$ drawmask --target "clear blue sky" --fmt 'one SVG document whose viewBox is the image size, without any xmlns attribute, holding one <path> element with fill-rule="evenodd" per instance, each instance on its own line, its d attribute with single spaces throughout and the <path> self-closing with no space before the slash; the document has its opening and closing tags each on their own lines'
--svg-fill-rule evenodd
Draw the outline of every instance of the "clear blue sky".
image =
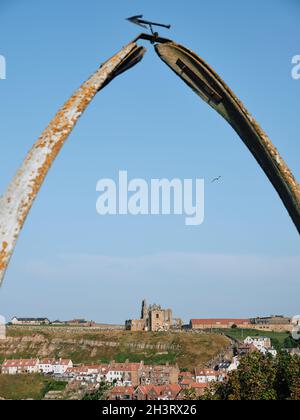
<svg viewBox="0 0 300 420">
<path fill-rule="evenodd" d="M 249 316 L 277 313 L 299 313 L 300 262 L 299 236 L 280 200 L 263 173 L 233 130 L 174 75 L 156 56 L 151 45 L 146 44 L 148 52 L 142 63 L 116 80 L 101 92 L 80 121 L 54 165 L 28 218 L 0 292 L 0 313 L 6 316 L 46 316 L 63 319 L 84 317 L 103 322 L 120 322 L 137 315 L 141 298 L 173 308 L 175 313 L 187 320 L 192 317 Z M 77 87 L 104 61 L 139 33 L 139 29 L 123 19 L 142 12 L 147 18 L 173 24 L 172 30 L 163 34 L 194 50 L 212 65 L 242 100 L 269 135 L 299 180 L 300 132 L 299 106 L 300 82 L 291 78 L 292 56 L 300 54 L 299 35 L 300 5 L 297 0 L 210 1 L 144 0 L 114 0 L 107 2 L 96 0 L 0 0 L 0 53 L 7 59 L 7 81 L 0 80 L 1 129 L 0 190 L 4 190 L 28 151 L 57 110 Z M 201 227 L 185 227 L 183 217 L 101 217 L 95 212 L 97 180 L 104 177 L 116 178 L 118 170 L 127 169 L 130 177 L 153 178 L 204 178 L 206 182 L 206 219 Z M 211 184 L 211 179 L 222 174 L 222 182 Z"/>
</svg>

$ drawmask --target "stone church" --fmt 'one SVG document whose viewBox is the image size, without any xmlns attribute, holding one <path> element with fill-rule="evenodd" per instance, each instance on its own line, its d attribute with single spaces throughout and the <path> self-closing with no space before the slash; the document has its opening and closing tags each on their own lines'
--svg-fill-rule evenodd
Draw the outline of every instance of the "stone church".
<svg viewBox="0 0 300 420">
<path fill-rule="evenodd" d="M 142 303 L 141 314 L 141 318 L 137 319 L 127 320 L 125 324 L 126 330 L 133 331 L 151 331 L 155 332 L 160 331 L 167 331 L 173 328 L 177 327 L 181 327 L 181 320 L 173 318 L 172 311 L 171 309 L 162 309 L 160 305 L 153 304 L 148 306 L 146 300 L 143 300 Z"/>
</svg>

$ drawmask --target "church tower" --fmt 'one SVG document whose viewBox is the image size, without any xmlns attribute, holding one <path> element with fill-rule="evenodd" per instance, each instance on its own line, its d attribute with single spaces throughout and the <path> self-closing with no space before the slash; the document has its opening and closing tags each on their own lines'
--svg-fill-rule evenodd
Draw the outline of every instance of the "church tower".
<svg viewBox="0 0 300 420">
<path fill-rule="evenodd" d="M 148 316 L 148 309 L 146 300 L 144 299 L 142 302 L 141 315 L 141 319 L 142 319 L 146 320 Z"/>
</svg>

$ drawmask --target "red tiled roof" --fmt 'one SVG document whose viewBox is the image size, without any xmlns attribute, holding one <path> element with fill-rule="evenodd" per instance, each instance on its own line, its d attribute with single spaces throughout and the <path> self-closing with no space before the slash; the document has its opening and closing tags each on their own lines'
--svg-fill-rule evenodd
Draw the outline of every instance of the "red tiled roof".
<svg viewBox="0 0 300 420">
<path fill-rule="evenodd" d="M 153 385 L 140 385 L 138 388 L 139 391 L 146 395 L 147 395 L 149 391 L 153 388 Z"/>
<path fill-rule="evenodd" d="M 193 376 L 191 372 L 180 372 L 179 376 L 182 377 L 188 377 L 186 378 L 191 377 Z"/>
<path fill-rule="evenodd" d="M 174 396 L 175 394 L 175 396 L 181 391 L 181 387 L 180 386 L 176 384 L 171 384 L 173 385 L 165 385 L 161 386 L 149 385 L 139 386 L 138 389 L 139 390 L 145 395 L 147 395 L 150 393 L 149 392 L 153 391 L 158 395 L 156 396 L 162 395 L 169 392 Z"/>
<path fill-rule="evenodd" d="M 247 319 L 228 319 L 224 318 L 226 319 L 191 319 L 191 323 L 197 325 L 219 325 L 217 324 L 224 325 L 234 324 L 239 325 L 248 324 L 250 321 Z"/>
<path fill-rule="evenodd" d="M 192 382 L 191 381 L 190 379 L 185 379 L 181 381 L 180 384 L 181 385 L 188 385 Z"/>
<path fill-rule="evenodd" d="M 69 359 L 60 359 L 62 360 L 54 361 L 53 365 L 60 366 L 58 365 L 62 366 L 66 366 L 72 361 Z"/>
<path fill-rule="evenodd" d="M 45 358 L 45 359 L 40 360 L 39 364 L 42 365 L 50 365 L 54 364 L 55 360 L 56 359 L 49 359 Z"/>
<path fill-rule="evenodd" d="M 134 387 L 130 386 L 117 386 L 111 389 L 110 393 L 120 395 L 133 395 L 135 390 L 134 391 Z"/>
<path fill-rule="evenodd" d="M 38 359 L 12 359 L 8 360 L 5 360 L 2 365 L 2 367 L 34 367 L 37 365 L 38 361 Z"/>
<path fill-rule="evenodd" d="M 71 368 L 69 368 L 67 369 L 67 373 L 76 373 L 80 374 L 82 373 L 86 374 L 90 371 L 97 371 L 97 373 L 107 374 L 108 366 L 106 365 L 83 365 L 82 366 L 78 366 Z"/>
<path fill-rule="evenodd" d="M 127 363 L 129 364 L 123 363 L 112 363 L 109 367 L 108 371 L 121 371 L 128 372 L 137 371 L 140 367 L 141 366 L 140 363 Z"/>
<path fill-rule="evenodd" d="M 180 386 L 177 384 L 171 384 L 169 385 L 165 385 L 160 387 L 163 391 L 165 390 L 169 390 L 173 392 L 179 392 L 180 390 Z"/>
</svg>

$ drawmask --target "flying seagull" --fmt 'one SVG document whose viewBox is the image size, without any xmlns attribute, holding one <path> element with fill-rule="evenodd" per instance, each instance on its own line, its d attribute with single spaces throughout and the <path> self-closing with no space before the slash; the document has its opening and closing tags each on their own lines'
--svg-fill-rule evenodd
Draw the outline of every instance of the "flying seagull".
<svg viewBox="0 0 300 420">
<path fill-rule="evenodd" d="M 218 181 L 223 177 L 219 176 L 215 178 L 212 180 L 212 183 L 214 183 Z"/>
</svg>

